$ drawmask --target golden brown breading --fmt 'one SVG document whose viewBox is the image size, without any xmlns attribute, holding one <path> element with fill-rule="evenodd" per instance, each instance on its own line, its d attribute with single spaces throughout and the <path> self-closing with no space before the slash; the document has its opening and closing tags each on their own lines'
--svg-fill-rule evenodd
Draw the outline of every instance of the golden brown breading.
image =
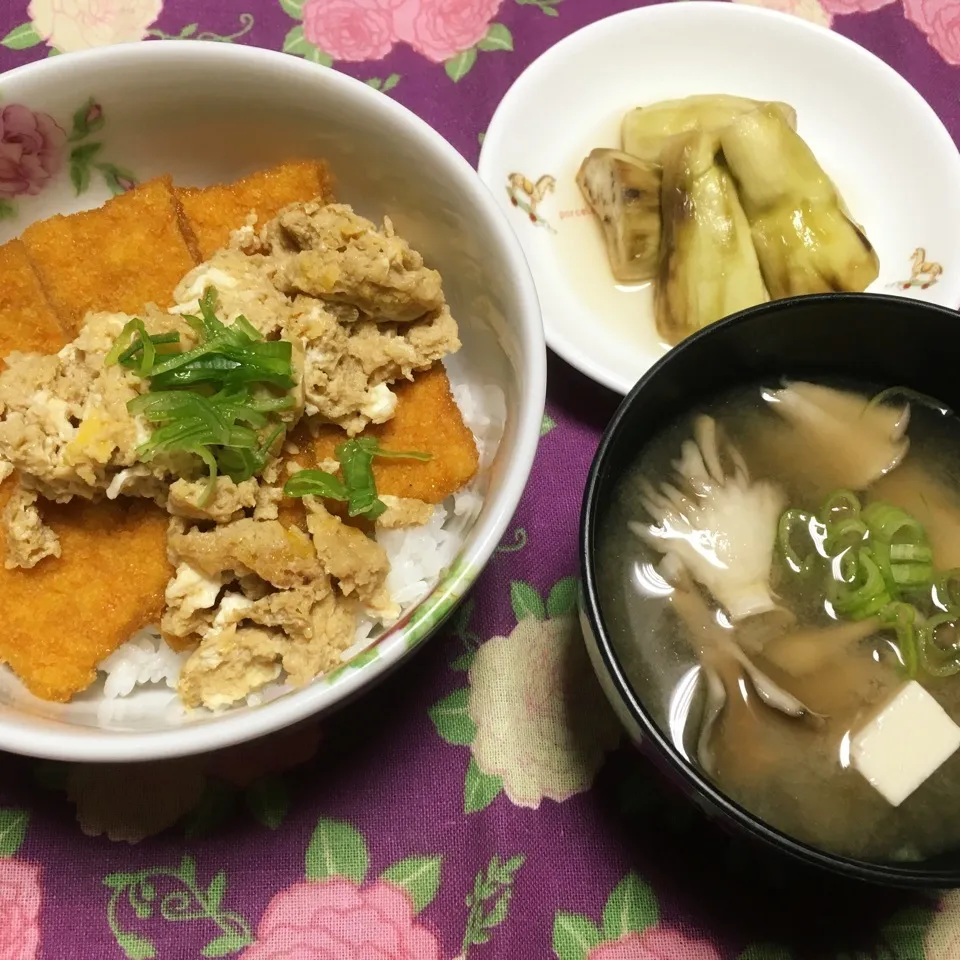
<svg viewBox="0 0 960 960">
<path fill-rule="evenodd" d="M 169 176 L 154 179 L 107 201 L 102 207 L 68 216 L 58 215 L 32 225 L 23 233 L 23 242 L 45 290 L 65 327 L 75 336 L 87 311 L 139 313 L 148 302 L 166 308 L 172 301 L 172 292 L 183 276 L 196 264 L 180 230 L 181 211 Z"/>
<path fill-rule="evenodd" d="M 249 214 L 255 212 L 261 225 L 274 217 L 287 205 L 321 198 L 327 203 L 332 197 L 332 178 L 325 164 L 318 161 L 294 161 L 255 173 L 231 184 L 209 186 L 205 188 L 178 188 L 177 192 L 192 236 L 187 239 L 192 242 L 199 261 L 209 259 L 217 250 L 227 245 L 231 232 L 243 226 Z"/>
<path fill-rule="evenodd" d="M 142 501 L 106 502 L 96 504 L 78 501 L 65 505 L 43 504 L 43 517 L 60 540 L 62 557 L 42 559 L 33 569 L 0 570 L 0 606 L 5 616 L 0 636 L 0 662 L 7 662 L 33 693 L 42 698 L 62 702 L 88 687 L 96 677 L 96 665 L 141 628 L 158 622 L 164 603 L 164 590 L 172 571 L 166 556 L 166 515 L 153 504 Z M 5 504 L 17 486 L 11 478 L 0 487 L 0 503 Z"/>
<path fill-rule="evenodd" d="M 166 516 L 150 503 L 120 501 L 42 505 L 41 514 L 61 543 L 62 558 L 45 557 L 31 570 L 0 570 L 0 604 L 7 614 L 6 630 L 0 637 L 0 662 L 7 661 L 39 697 L 66 701 L 96 678 L 96 665 L 141 627 L 159 622 L 172 569 L 167 558 Z M 322 163 L 295 163 L 255 174 L 233 185 L 178 191 L 184 210 L 167 178 L 150 182 L 96 210 L 39 223 L 28 229 L 24 247 L 41 281 L 33 292 L 41 304 L 45 289 L 52 303 L 49 316 L 60 314 L 61 333 L 50 350 L 67 341 L 88 309 L 140 313 L 149 301 L 168 306 L 174 288 L 200 257 L 209 257 L 254 210 L 263 224 L 288 204 L 318 197 L 330 200 L 330 178 Z M 399 381 L 396 417 L 365 434 L 379 437 L 385 447 L 434 453 L 431 462 L 380 460 L 374 466 L 381 493 L 437 503 L 469 482 L 479 465 L 475 443 L 455 404 L 441 363 L 411 382 Z M 284 546 L 304 549 L 294 578 L 321 573 L 309 538 L 265 519 L 265 523 L 244 518 L 229 526 L 235 534 L 226 545 L 234 564 L 280 580 L 274 561 Z M 280 654 L 294 682 L 305 682 L 318 671 L 338 662 L 339 651 L 351 642 L 355 628 L 355 601 L 331 592 L 329 600 L 336 610 L 316 609 L 313 641 Z M 209 532 L 183 530 L 170 543 L 205 570 L 218 567 L 208 550 Z M 312 465 L 329 457 L 346 434 L 330 425 L 315 439 L 305 433 L 300 457 Z M 278 513 L 285 523 L 294 513 L 304 528 L 303 503 L 284 499 Z M 13 492 L 14 479 L 0 487 L 0 509 Z M 0 287 L 0 345 L 4 344 L 3 313 L 4 293 Z M 276 497 L 264 497 L 263 511 L 272 516 Z M 252 526 L 275 535 L 266 538 L 250 536 Z M 0 252 L 0 281 L 5 266 Z"/>
<path fill-rule="evenodd" d="M 397 451 L 413 451 L 433 454 L 430 461 L 377 458 L 373 467 L 378 493 L 438 504 L 470 482 L 478 469 L 479 459 L 475 441 L 452 395 L 446 371 L 440 362 L 411 381 L 399 381 L 393 385 L 398 401 L 394 417 L 385 423 L 368 427 L 361 436 L 376 436 L 384 448 Z M 345 432 L 334 426 L 322 426 L 317 437 L 312 439 L 305 424 L 297 430 L 293 440 L 316 464 L 333 457 L 335 446 L 346 438 Z M 309 465 L 299 456 L 300 465 Z"/>
<path fill-rule="evenodd" d="M 0 371 L 6 366 L 5 357 L 14 351 L 49 354 L 57 351 L 70 339 L 44 292 L 27 254 L 24 244 L 19 240 L 13 240 L 0 247 Z"/>
</svg>

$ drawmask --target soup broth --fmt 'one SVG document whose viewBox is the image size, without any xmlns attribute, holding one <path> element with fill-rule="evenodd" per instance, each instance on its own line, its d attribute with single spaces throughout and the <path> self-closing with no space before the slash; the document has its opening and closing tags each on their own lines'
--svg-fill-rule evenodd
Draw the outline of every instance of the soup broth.
<svg viewBox="0 0 960 960">
<path fill-rule="evenodd" d="M 931 404 L 894 395 L 869 408 L 870 386 L 839 392 L 813 384 L 805 396 L 784 393 L 779 385 L 757 384 L 718 397 L 655 435 L 625 472 L 598 529 L 598 587 L 607 627 L 633 687 L 674 746 L 742 807 L 799 840 L 845 855 L 876 861 L 919 860 L 960 845 L 960 751 L 943 748 L 945 759 L 900 803 L 868 780 L 865 762 L 858 764 L 859 739 L 882 709 L 912 681 L 933 697 L 953 722 L 960 723 L 960 637 L 954 635 L 950 578 L 942 574 L 960 565 L 960 420 Z M 872 556 L 885 550 L 881 585 L 869 578 Z M 931 730 L 916 728 L 906 731 L 918 751 Z M 919 625 L 929 623 L 937 645 L 921 646 Z M 712 431 L 705 417 L 716 426 L 717 456 L 711 454 Z"/>
</svg>

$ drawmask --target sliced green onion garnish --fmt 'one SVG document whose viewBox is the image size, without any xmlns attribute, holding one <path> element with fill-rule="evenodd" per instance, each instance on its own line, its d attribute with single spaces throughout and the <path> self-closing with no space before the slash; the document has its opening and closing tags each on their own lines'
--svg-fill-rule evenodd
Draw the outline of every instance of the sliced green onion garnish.
<svg viewBox="0 0 960 960">
<path fill-rule="evenodd" d="M 306 469 L 295 472 L 287 481 L 284 486 L 284 494 L 289 497 L 300 498 L 307 496 L 315 496 L 320 498 L 344 501 L 348 500 L 348 493 L 345 484 L 335 475 L 320 470 Z"/>
<path fill-rule="evenodd" d="M 830 562 L 825 587 L 826 596 L 838 616 L 858 622 L 877 615 L 883 624 L 896 630 L 898 647 L 907 675 L 914 677 L 920 667 L 933 676 L 950 676 L 960 672 L 960 638 L 947 650 L 933 641 L 938 626 L 960 624 L 960 568 L 941 572 L 935 571 L 933 552 L 922 524 L 904 509 L 879 501 L 864 506 L 852 491 L 838 489 L 825 502 L 816 518 L 801 510 L 789 509 L 780 518 L 777 539 L 780 554 L 794 572 L 804 574 L 816 567 L 819 558 L 814 554 L 802 559 L 795 545 L 801 523 L 820 555 Z M 927 619 L 920 607 L 926 603 L 939 610 Z"/>
<path fill-rule="evenodd" d="M 113 347 L 105 359 L 105 365 L 110 366 L 120 362 L 130 361 L 136 353 L 141 351 L 143 355 L 138 365 L 134 363 L 140 376 L 145 376 L 153 365 L 156 354 L 154 340 L 148 333 L 142 319 L 134 318 L 125 324 Z"/>
<path fill-rule="evenodd" d="M 936 576 L 934 587 L 936 594 L 936 601 L 951 614 L 960 617 L 960 568 L 953 568 Z"/>
<path fill-rule="evenodd" d="M 278 398 L 272 398 L 252 399 L 248 405 L 250 409 L 261 413 L 276 412 L 286 410 L 292 408 L 294 404 L 294 400 L 290 395 Z"/>
<path fill-rule="evenodd" d="M 902 509 L 879 501 L 868 505 L 862 512 L 862 516 L 872 536 L 888 544 L 893 544 L 896 537 L 899 542 L 925 543 L 926 539 L 925 531 L 920 523 Z"/>
<path fill-rule="evenodd" d="M 878 613 L 882 624 L 894 627 L 897 637 L 897 643 L 906 673 L 911 678 L 916 677 L 918 662 L 918 644 L 917 627 L 920 617 L 915 607 L 910 604 L 899 602 L 890 604 Z"/>
<path fill-rule="evenodd" d="M 375 519 L 385 511 L 385 505 L 378 498 L 372 466 L 376 441 L 371 438 L 349 440 L 335 446 L 335 455 L 340 462 L 344 483 L 348 492 L 348 514 L 352 517 L 365 514 Z"/>
<path fill-rule="evenodd" d="M 781 516 L 778 527 L 778 541 L 781 551 L 794 572 L 800 574 L 808 574 L 815 567 L 817 560 L 817 555 L 814 550 L 802 559 L 793 546 L 793 538 L 797 530 L 802 527 L 806 531 L 808 538 L 810 524 L 815 519 L 812 514 L 799 510 L 788 510 Z"/>
<path fill-rule="evenodd" d="M 129 347 L 133 340 L 136 333 L 141 329 L 145 329 L 142 320 L 135 318 L 125 323 L 112 348 L 107 354 L 104 361 L 106 366 L 111 366 L 117 363 L 119 359 Z"/>
<path fill-rule="evenodd" d="M 259 331 L 243 316 L 239 315 L 234 322 L 233 326 L 246 336 L 249 340 L 257 342 L 262 341 L 263 338 Z"/>
<path fill-rule="evenodd" d="M 900 587 L 904 589 L 917 589 L 931 585 L 933 574 L 933 568 L 931 564 L 925 563 L 899 563 L 891 565 L 891 574 L 894 581 Z"/>
<path fill-rule="evenodd" d="M 846 517 L 827 525 L 827 535 L 824 541 L 824 549 L 828 556 L 835 556 L 844 550 L 861 542 L 867 537 L 868 532 L 866 524 L 860 519 L 853 517 Z"/>
<path fill-rule="evenodd" d="M 841 489 L 834 492 L 825 502 L 819 514 L 820 518 L 824 523 L 829 524 L 834 518 L 834 514 L 858 516 L 861 511 L 861 503 L 856 494 L 851 491 Z"/>
<path fill-rule="evenodd" d="M 335 446 L 335 455 L 341 466 L 342 480 L 324 471 L 312 470 L 301 470 L 294 474 L 283 487 L 285 495 L 293 497 L 314 496 L 348 502 L 348 516 L 365 516 L 373 522 L 386 511 L 386 506 L 378 496 L 372 465 L 375 456 L 385 456 L 423 460 L 431 459 L 429 454 L 386 451 L 379 447 L 379 441 L 374 438 L 352 438 Z"/>
<path fill-rule="evenodd" d="M 950 614 L 938 614 L 927 619 L 918 630 L 918 645 L 921 663 L 924 670 L 931 675 L 937 677 L 945 677 L 952 676 L 960 672 L 960 641 L 945 649 L 936 642 L 936 631 L 942 625 L 956 625 L 956 618 Z"/>
<path fill-rule="evenodd" d="M 892 544 L 890 547 L 890 556 L 891 562 L 906 561 L 921 563 L 931 563 L 933 556 L 932 550 L 928 547 L 915 544 L 902 543 L 904 544 Z"/>
<path fill-rule="evenodd" d="M 191 452 L 195 453 L 208 467 L 208 481 L 203 494 L 198 502 L 198 506 L 205 506 L 215 492 L 218 468 L 216 460 L 211 452 L 207 447 L 201 446 L 197 446 Z"/>
<path fill-rule="evenodd" d="M 840 560 L 848 560 L 843 571 L 844 580 L 839 580 L 831 576 L 828 582 L 828 596 L 834 608 L 841 616 L 858 621 L 875 615 L 893 600 L 891 596 L 879 568 L 867 548 L 861 547 L 855 551 L 851 550 Z M 846 579 L 849 570 L 853 575 Z"/>
<path fill-rule="evenodd" d="M 120 355 L 118 362 L 122 365 L 136 369 L 141 376 L 150 369 L 154 362 L 156 354 L 155 346 L 179 343 L 179 334 L 175 332 L 170 332 L 165 334 L 151 335 L 145 339 L 141 336 Z M 138 363 L 137 355 L 142 353 L 143 357 Z"/>
<path fill-rule="evenodd" d="M 277 396 L 272 390 L 288 391 L 296 385 L 290 341 L 268 341 L 242 316 L 227 326 L 216 315 L 216 290 L 210 286 L 199 301 L 200 315 L 184 318 L 199 336 L 197 346 L 185 351 L 158 353 L 157 346 L 179 342 L 178 333 L 149 334 L 140 318 L 127 322 L 106 360 L 110 363 L 122 362 L 148 381 L 151 389 L 128 403 L 130 413 L 141 416 L 155 427 L 149 440 L 137 450 L 138 457 L 148 461 L 161 453 L 185 452 L 198 456 L 206 466 L 210 479 L 202 504 L 213 494 L 218 473 L 240 482 L 254 476 L 264 469 L 274 444 L 287 428 L 271 416 L 294 405 L 292 395 Z"/>
<path fill-rule="evenodd" d="M 388 459 L 410 459 L 424 462 L 431 461 L 433 454 L 414 451 L 396 451 L 382 448 L 376 438 L 367 438 L 359 437 L 347 443 L 354 443 L 364 450 L 370 452 L 373 456 Z"/>
</svg>

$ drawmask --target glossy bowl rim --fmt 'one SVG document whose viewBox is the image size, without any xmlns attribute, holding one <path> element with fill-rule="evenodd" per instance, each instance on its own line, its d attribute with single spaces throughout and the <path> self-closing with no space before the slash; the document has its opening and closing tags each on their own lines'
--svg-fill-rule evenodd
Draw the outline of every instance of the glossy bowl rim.
<svg viewBox="0 0 960 960">
<path fill-rule="evenodd" d="M 953 869 L 934 869 L 917 865 L 884 864 L 835 854 L 796 839 L 775 828 L 734 801 L 685 759 L 651 716 L 629 682 L 605 624 L 596 581 L 595 546 L 599 488 L 605 478 L 607 460 L 620 441 L 620 435 L 629 410 L 653 379 L 667 372 L 677 356 L 764 314 L 772 320 L 780 313 L 790 311 L 801 301 L 807 306 L 836 301 L 866 304 L 896 300 L 921 313 L 949 316 L 953 322 L 960 322 L 957 311 L 943 306 L 906 298 L 874 293 L 831 293 L 789 298 L 754 306 L 699 330 L 672 349 L 647 370 L 624 398 L 606 427 L 590 467 L 582 502 L 579 537 L 579 554 L 582 582 L 580 594 L 581 614 L 588 622 L 597 656 L 590 659 L 596 671 L 598 657 L 607 676 L 600 678 L 604 690 L 615 689 L 619 703 L 643 733 L 642 751 L 651 745 L 660 760 L 666 763 L 674 776 L 681 778 L 688 802 L 705 799 L 723 822 L 734 825 L 738 831 L 801 862 L 848 878 L 886 886 L 947 889 L 960 886 L 960 858 Z"/>
<path fill-rule="evenodd" d="M 378 115 L 392 114 L 411 140 L 420 141 L 435 157 L 464 200 L 485 223 L 503 251 L 510 270 L 506 283 L 517 308 L 513 322 L 521 352 L 515 372 L 519 394 L 513 455 L 501 468 L 498 483 L 485 494 L 485 510 L 471 531 L 472 543 L 464 548 L 454 566 L 431 593 L 411 611 L 437 612 L 428 629 L 408 616 L 391 631 L 402 639 L 416 637 L 416 643 L 391 642 L 391 655 L 380 656 L 340 678 L 334 688 L 311 684 L 257 707 L 242 706 L 199 722 L 153 731 L 113 730 L 38 717 L 14 706 L 0 715 L 0 749 L 24 755 L 76 762 L 133 762 L 176 758 L 224 748 L 288 728 L 307 719 L 339 708 L 385 677 L 430 639 L 489 562 L 517 507 L 533 468 L 546 396 L 546 347 L 539 303 L 533 278 L 519 243 L 504 214 L 467 160 L 437 131 L 409 109 L 358 80 L 291 55 L 255 47 L 207 41 L 173 40 L 160 43 L 122 43 L 28 63 L 1 74 L 3 83 L 75 83 L 89 65 L 116 72 L 143 71 L 159 61 L 169 64 L 211 63 L 252 68 L 267 82 L 270 75 L 289 75 L 313 86 L 317 96 L 343 101 L 374 123 Z"/>
</svg>

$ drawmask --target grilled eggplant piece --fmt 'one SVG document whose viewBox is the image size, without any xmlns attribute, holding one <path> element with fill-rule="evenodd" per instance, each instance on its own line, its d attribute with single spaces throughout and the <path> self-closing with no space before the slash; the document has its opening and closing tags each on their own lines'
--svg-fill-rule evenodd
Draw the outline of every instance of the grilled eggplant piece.
<svg viewBox="0 0 960 960">
<path fill-rule="evenodd" d="M 718 132 L 739 116 L 752 111 L 763 105 L 762 101 L 726 95 L 697 95 L 678 100 L 665 101 L 627 112 L 622 122 L 621 137 L 623 151 L 647 162 L 659 163 L 664 146 L 675 136 L 698 129 L 708 133 Z M 796 129 L 796 112 L 790 105 L 780 102 L 773 104 L 791 128 Z"/>
<path fill-rule="evenodd" d="M 583 162 L 577 175 L 577 182 L 586 201 L 600 221 L 604 234 L 611 269 L 616 280 L 628 283 L 649 280 L 656 275 L 660 237 L 660 170 L 656 165 L 648 164 L 615 150 L 595 148 Z"/>
<path fill-rule="evenodd" d="M 773 298 L 834 291 L 861 292 L 879 276 L 879 259 L 862 229 L 848 216 L 843 200 L 805 142 L 773 108 L 766 106 L 737 118 L 720 136 L 723 154 L 736 183 L 751 229 L 764 280 Z"/>
<path fill-rule="evenodd" d="M 661 193 L 663 231 L 655 299 L 655 314 L 658 333 L 672 345 L 713 321 L 768 299 L 750 234 L 749 224 L 739 201 L 733 179 L 717 159 L 718 136 L 696 131 L 677 138 L 665 149 Z"/>
</svg>

